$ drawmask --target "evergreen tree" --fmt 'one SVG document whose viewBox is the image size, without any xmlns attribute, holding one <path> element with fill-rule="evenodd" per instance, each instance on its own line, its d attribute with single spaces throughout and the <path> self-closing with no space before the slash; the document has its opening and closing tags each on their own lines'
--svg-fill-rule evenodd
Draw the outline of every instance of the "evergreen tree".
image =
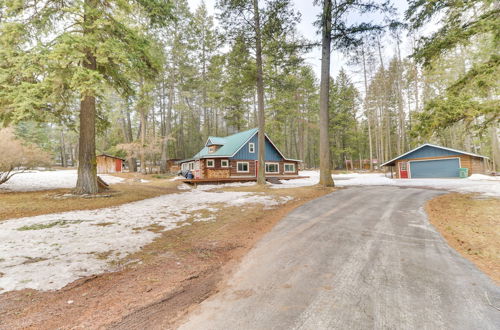
<svg viewBox="0 0 500 330">
<path fill-rule="evenodd" d="M 467 56 L 469 63 L 461 70 L 459 75 L 440 93 L 426 102 L 424 111 L 418 115 L 419 123 L 415 130 L 419 135 L 428 136 L 445 127 L 449 127 L 458 122 L 462 121 L 469 125 L 473 125 L 483 130 L 492 125 L 497 126 L 500 121 L 500 104 L 497 97 L 499 93 L 500 57 L 498 53 L 500 38 L 500 9 L 496 1 L 486 0 L 459 0 L 417 1 L 413 0 L 410 4 L 405 16 L 410 20 L 412 29 L 417 30 L 421 28 L 435 17 L 440 17 L 442 26 L 430 36 L 421 38 L 414 54 L 415 58 L 424 64 L 428 69 L 438 65 L 446 65 L 450 56 L 455 56 L 456 52 L 463 53 L 457 56 L 465 56 L 464 51 L 469 53 L 480 48 L 486 48 L 486 52 L 479 56 Z"/>
<path fill-rule="evenodd" d="M 286 34 L 294 25 L 298 18 L 291 8 L 290 0 L 271 0 L 266 2 L 264 6 L 260 5 L 259 0 L 248 1 L 244 0 L 219 0 L 218 5 L 222 11 L 221 20 L 230 39 L 242 35 L 252 42 L 255 55 L 255 81 L 257 93 L 258 125 L 259 129 L 258 138 L 258 175 L 257 180 L 258 184 L 265 184 L 265 112 L 264 95 L 263 48 L 265 48 L 265 42 L 274 36 Z"/>
<path fill-rule="evenodd" d="M 336 79 L 330 83 L 330 98 L 329 107 L 330 117 L 329 130 L 331 133 L 331 153 L 335 164 L 339 167 L 344 168 L 347 159 L 352 159 L 357 146 L 356 140 L 357 138 L 357 121 L 356 116 L 358 108 L 359 99 L 359 93 L 343 69 L 342 69 Z"/>
<path fill-rule="evenodd" d="M 26 119 L 43 120 L 66 117 L 72 111 L 78 109 L 79 117 L 79 144 L 77 193 L 94 193 L 98 191 L 96 171 L 95 148 L 96 122 L 99 115 L 99 100 L 103 95 L 106 86 L 111 86 L 125 95 L 133 91 L 128 75 L 154 76 L 160 68 L 152 42 L 141 29 L 137 22 L 146 20 L 152 24 L 163 24 L 170 16 L 170 3 L 161 0 L 141 1 L 124 1 L 120 0 L 103 2 L 94 0 L 64 2 L 53 0 L 41 1 L 1 1 L 2 20 L 0 28 L 0 119 L 6 124 Z"/>
<path fill-rule="evenodd" d="M 362 44 L 364 35 L 376 31 L 381 31 L 386 27 L 384 23 L 376 24 L 362 21 L 353 23 L 348 19 L 353 12 L 358 14 L 360 18 L 369 13 L 379 12 L 386 13 L 392 13 L 393 9 L 389 1 L 384 1 L 380 3 L 371 0 L 365 1 L 357 1 L 345 0 L 332 2 L 331 0 L 322 0 L 322 14 L 319 23 L 322 35 L 322 52 L 321 71 L 320 94 L 320 177 L 319 184 L 326 186 L 333 186 L 334 184 L 331 174 L 331 169 L 329 135 L 328 129 L 329 121 L 329 108 L 330 56 L 331 48 L 343 51 L 354 48 Z M 397 24 L 391 23 L 392 27 Z"/>
</svg>

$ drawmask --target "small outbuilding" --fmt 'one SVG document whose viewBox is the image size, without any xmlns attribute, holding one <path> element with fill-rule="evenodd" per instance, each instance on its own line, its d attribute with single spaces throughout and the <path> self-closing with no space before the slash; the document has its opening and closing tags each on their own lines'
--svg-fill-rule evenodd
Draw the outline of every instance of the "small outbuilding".
<svg viewBox="0 0 500 330">
<path fill-rule="evenodd" d="M 431 144 L 425 144 L 407 152 L 381 165 L 391 167 L 391 171 L 394 170 L 396 178 L 406 179 L 413 178 L 448 178 L 461 177 L 460 173 L 469 176 L 473 174 L 484 174 L 487 170 L 487 157 L 476 154 L 444 147 Z"/>
<path fill-rule="evenodd" d="M 101 154 L 96 157 L 97 163 L 97 173 L 101 174 L 112 173 L 118 173 L 122 172 L 123 168 L 123 163 L 125 160 L 121 158 L 105 154 Z"/>
</svg>

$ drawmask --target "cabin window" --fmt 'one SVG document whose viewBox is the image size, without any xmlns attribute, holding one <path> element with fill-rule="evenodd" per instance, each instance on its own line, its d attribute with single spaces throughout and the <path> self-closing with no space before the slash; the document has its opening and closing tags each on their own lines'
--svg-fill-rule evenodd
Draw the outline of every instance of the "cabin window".
<svg viewBox="0 0 500 330">
<path fill-rule="evenodd" d="M 183 171 L 187 171 L 189 168 L 189 164 L 187 163 L 183 163 L 182 165 L 182 169 Z"/>
<path fill-rule="evenodd" d="M 249 149 L 249 153 L 255 153 L 255 143 L 249 143 L 248 147 Z"/>
<path fill-rule="evenodd" d="M 225 160 L 221 160 L 221 167 L 229 167 L 229 161 L 224 159 Z"/>
<path fill-rule="evenodd" d="M 207 167 L 215 167 L 215 161 L 212 159 L 207 159 Z"/>
<path fill-rule="evenodd" d="M 284 164 L 284 172 L 290 173 L 291 172 L 295 173 L 295 164 L 293 163 L 288 163 Z"/>
<path fill-rule="evenodd" d="M 240 173 L 248 173 L 249 171 L 249 162 L 237 162 L 237 172 Z"/>
<path fill-rule="evenodd" d="M 209 147 L 209 153 L 213 153 L 217 151 L 218 150 L 218 146 L 214 145 L 213 145 Z"/>
<path fill-rule="evenodd" d="M 265 165 L 265 169 L 266 173 L 279 173 L 279 163 L 266 163 Z"/>
</svg>

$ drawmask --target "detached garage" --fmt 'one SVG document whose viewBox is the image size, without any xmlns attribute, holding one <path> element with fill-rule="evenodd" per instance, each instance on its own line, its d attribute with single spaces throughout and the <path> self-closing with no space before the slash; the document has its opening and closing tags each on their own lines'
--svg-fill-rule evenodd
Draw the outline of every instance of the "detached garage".
<svg viewBox="0 0 500 330">
<path fill-rule="evenodd" d="M 486 172 L 487 168 L 487 157 L 471 153 L 453 149 L 430 144 L 424 144 L 381 165 L 388 166 L 395 172 L 395 178 L 452 178 L 461 177 L 460 172 L 465 173 L 469 176 L 478 173 L 482 174 Z"/>
</svg>

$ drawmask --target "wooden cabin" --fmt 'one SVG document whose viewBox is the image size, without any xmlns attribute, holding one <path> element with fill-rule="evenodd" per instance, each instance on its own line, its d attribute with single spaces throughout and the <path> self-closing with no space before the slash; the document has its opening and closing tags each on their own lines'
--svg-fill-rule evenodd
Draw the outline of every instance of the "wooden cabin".
<svg viewBox="0 0 500 330">
<path fill-rule="evenodd" d="M 460 177 L 460 168 L 466 168 L 468 176 L 475 174 L 483 174 L 487 172 L 487 157 L 467 152 L 444 147 L 430 144 L 426 144 L 409 151 L 381 165 L 391 167 L 391 172 L 394 168 L 396 178 L 406 179 L 417 178 L 453 178 Z"/>
<path fill-rule="evenodd" d="M 172 173 L 178 173 L 180 170 L 179 161 L 182 159 L 171 159 L 167 160 L 167 170 Z"/>
<path fill-rule="evenodd" d="M 118 173 L 122 172 L 123 168 L 123 163 L 125 160 L 121 158 L 105 154 L 101 154 L 96 157 L 97 163 L 97 173 L 101 174 L 112 173 Z"/>
<path fill-rule="evenodd" d="M 226 179 L 256 179 L 258 168 L 258 128 L 249 130 L 225 137 L 209 137 L 204 146 L 198 153 L 191 158 L 180 161 L 181 170 L 183 173 L 190 172 L 194 175 L 194 179 Z M 265 147 L 265 172 L 266 177 L 287 178 L 298 177 L 299 160 L 286 158 L 266 134 Z"/>
</svg>

